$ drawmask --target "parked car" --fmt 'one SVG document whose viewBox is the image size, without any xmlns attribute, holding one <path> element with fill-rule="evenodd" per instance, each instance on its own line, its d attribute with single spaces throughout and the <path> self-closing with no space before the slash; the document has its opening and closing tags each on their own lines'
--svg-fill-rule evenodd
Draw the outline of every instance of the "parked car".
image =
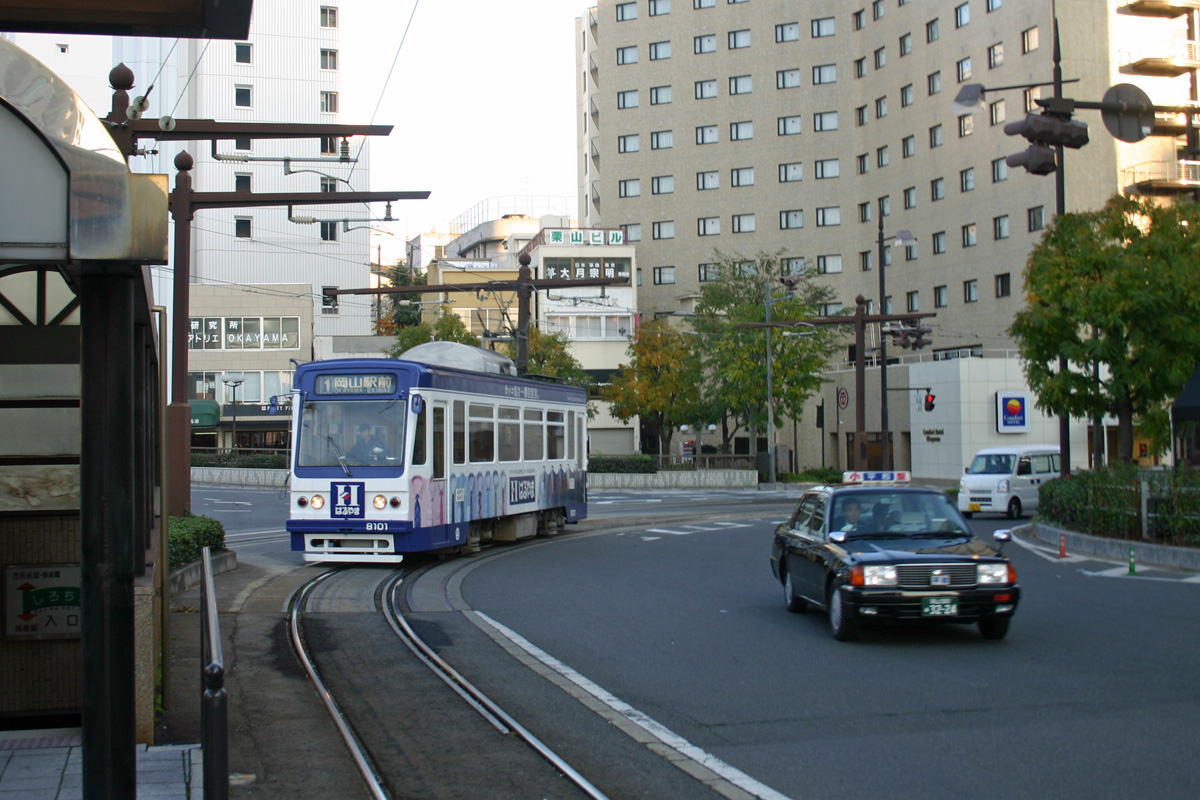
<svg viewBox="0 0 1200 800">
<path fill-rule="evenodd" d="M 905 485 L 906 473 L 845 473 L 842 486 L 818 486 L 804 493 L 790 519 L 775 530 L 770 559 L 771 571 L 782 586 L 787 610 L 802 613 L 810 607 L 826 609 L 834 638 L 843 641 L 853 640 L 863 624 L 884 621 L 977 623 L 983 638 L 1003 639 L 1021 596 L 1015 568 L 998 548 L 1012 538 L 1009 530 L 995 532 L 996 548 L 973 535 L 966 521 L 943 491 Z"/>
<path fill-rule="evenodd" d="M 969 519 L 975 512 L 993 512 L 1005 514 L 1012 520 L 1037 509 L 1040 485 L 1058 476 L 1060 468 L 1060 448 L 1056 445 L 1023 445 L 982 449 L 976 455 L 960 480 L 957 507 Z"/>
</svg>

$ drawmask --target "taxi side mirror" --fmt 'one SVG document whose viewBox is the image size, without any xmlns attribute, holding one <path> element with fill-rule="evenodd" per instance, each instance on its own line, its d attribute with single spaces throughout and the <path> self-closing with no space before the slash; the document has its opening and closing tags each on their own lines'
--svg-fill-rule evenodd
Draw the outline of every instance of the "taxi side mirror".
<svg viewBox="0 0 1200 800">
<path fill-rule="evenodd" d="M 831 532 L 829 535 L 830 540 L 835 543 L 840 544 L 844 543 L 847 538 L 847 533 L 843 530 L 837 530 Z"/>
</svg>

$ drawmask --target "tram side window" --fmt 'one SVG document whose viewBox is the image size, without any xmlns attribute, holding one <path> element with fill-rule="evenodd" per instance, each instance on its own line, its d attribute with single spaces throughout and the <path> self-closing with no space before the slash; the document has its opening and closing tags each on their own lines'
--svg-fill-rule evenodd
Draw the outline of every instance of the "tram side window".
<svg viewBox="0 0 1200 800">
<path fill-rule="evenodd" d="M 547 459 L 561 459 L 565 457 L 564 413 L 560 411 L 547 411 Z"/>
<path fill-rule="evenodd" d="M 575 424 L 576 412 L 572 411 L 568 412 L 567 433 L 567 459 L 572 461 L 575 457 L 576 447 L 576 437 Z"/>
<path fill-rule="evenodd" d="M 424 408 L 417 416 L 412 460 L 414 466 L 426 465 L 427 461 L 427 412 Z"/>
<path fill-rule="evenodd" d="M 469 451 L 469 458 L 472 463 L 487 463 L 495 460 L 495 408 L 489 405 L 472 403 L 469 408 L 470 417 L 469 422 L 470 436 Z"/>
<path fill-rule="evenodd" d="M 446 475 L 445 452 L 446 421 L 445 423 L 446 410 L 444 407 L 436 407 L 434 411 L 433 424 L 433 479 L 443 479 Z"/>
<path fill-rule="evenodd" d="M 520 414 L 517 408 L 502 407 L 498 409 L 499 460 L 503 462 L 512 462 L 520 460 L 521 445 Z"/>
<path fill-rule="evenodd" d="M 462 464 L 466 463 L 466 418 L 464 401 L 453 401 L 453 463 Z"/>
<path fill-rule="evenodd" d="M 542 419 L 542 411 L 538 409 L 526 409 L 524 413 L 524 445 L 525 461 L 538 461 L 544 459 L 544 437 Z"/>
</svg>

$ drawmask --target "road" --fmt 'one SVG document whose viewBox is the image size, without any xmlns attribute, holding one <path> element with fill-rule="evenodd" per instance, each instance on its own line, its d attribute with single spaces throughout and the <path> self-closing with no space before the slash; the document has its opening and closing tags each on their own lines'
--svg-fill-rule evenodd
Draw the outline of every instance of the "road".
<svg viewBox="0 0 1200 800">
<path fill-rule="evenodd" d="M 767 565 L 771 529 L 785 516 L 790 499 L 730 491 L 711 504 L 706 518 L 685 523 L 670 518 L 683 510 L 700 511 L 701 496 L 595 493 L 592 517 L 627 523 L 619 528 L 574 534 L 477 562 L 462 584 L 467 603 L 693 748 L 770 798 L 868 797 L 958 798 L 969 796 L 1116 798 L 1200 796 L 1200 775 L 1190 766 L 1200 717 L 1199 584 L 1188 576 L 1140 568 L 1134 577 L 1115 564 L 1065 559 L 1015 543 L 1008 549 L 1019 570 L 1024 597 L 1008 638 L 998 643 L 981 639 L 975 627 L 887 628 L 867 632 L 853 645 L 833 641 L 824 614 L 789 615 Z M 232 547 L 283 566 L 295 555 L 279 552 L 287 538 L 257 532 L 272 527 L 257 506 L 242 512 L 223 491 L 195 488 L 196 512 L 208 513 L 197 499 L 212 495 L 212 514 L 226 521 Z M 971 525 L 982 534 L 1008 523 L 976 516 Z"/>
</svg>

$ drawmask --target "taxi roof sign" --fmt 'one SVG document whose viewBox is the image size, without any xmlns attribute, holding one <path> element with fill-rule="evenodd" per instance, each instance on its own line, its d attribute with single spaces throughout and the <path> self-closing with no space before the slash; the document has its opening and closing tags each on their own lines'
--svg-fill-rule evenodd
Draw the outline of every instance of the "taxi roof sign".
<svg viewBox="0 0 1200 800">
<path fill-rule="evenodd" d="M 843 484 L 908 484 L 911 479 L 911 473 L 907 471 L 848 471 L 843 473 L 842 480 Z"/>
</svg>

